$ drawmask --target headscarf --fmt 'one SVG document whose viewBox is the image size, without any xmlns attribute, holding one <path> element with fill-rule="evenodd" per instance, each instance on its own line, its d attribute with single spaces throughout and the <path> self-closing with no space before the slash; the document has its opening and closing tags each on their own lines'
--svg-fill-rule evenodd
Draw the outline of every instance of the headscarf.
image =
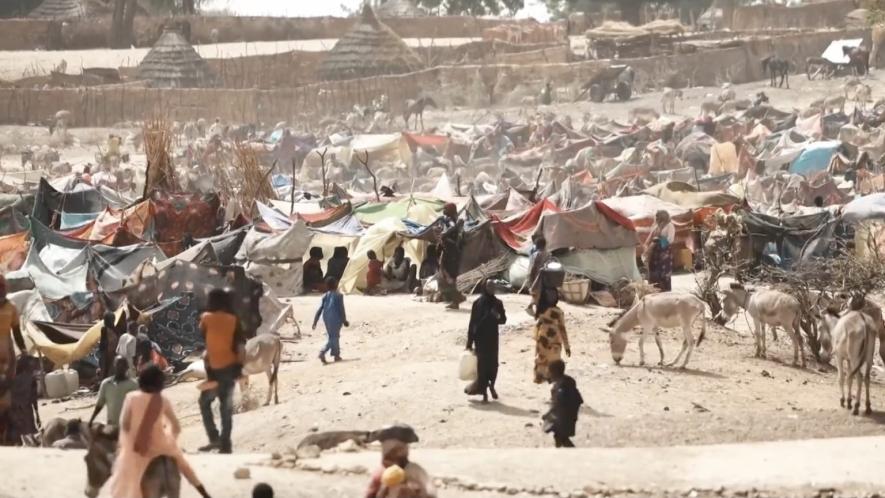
<svg viewBox="0 0 885 498">
<path fill-rule="evenodd" d="M 535 317 L 538 318 L 547 310 L 558 305 L 559 298 L 558 291 L 555 287 L 548 287 L 542 286 L 535 310 Z"/>
</svg>

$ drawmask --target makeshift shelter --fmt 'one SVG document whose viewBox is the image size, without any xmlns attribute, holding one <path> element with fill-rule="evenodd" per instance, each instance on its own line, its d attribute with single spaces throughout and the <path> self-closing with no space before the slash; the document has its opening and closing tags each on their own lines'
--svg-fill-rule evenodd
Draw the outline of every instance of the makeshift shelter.
<svg viewBox="0 0 885 498">
<path fill-rule="evenodd" d="M 699 209 L 707 207 L 729 207 L 741 203 L 740 199 L 732 195 L 722 192 L 698 192 L 694 186 L 686 183 L 673 181 L 652 186 L 643 192 L 663 200 L 675 204 L 684 208 L 695 209 Z"/>
<path fill-rule="evenodd" d="M 354 214 L 364 225 L 372 225 L 387 219 L 401 220 L 406 219 L 421 222 L 417 217 L 429 210 L 439 216 L 445 203 L 436 199 L 426 199 L 418 197 L 409 197 L 390 202 L 370 203 L 354 208 Z M 429 223 L 433 221 L 434 218 L 426 221 Z"/>
<path fill-rule="evenodd" d="M 68 219 L 83 218 L 93 219 L 105 209 L 106 203 L 99 191 L 90 188 L 74 192 L 62 192 L 53 187 L 45 178 L 41 178 L 35 198 L 32 214 L 33 218 L 47 226 L 56 227 L 61 226 L 63 216 L 67 215 Z"/>
<path fill-rule="evenodd" d="M 86 14 L 85 2 L 82 0 L 44 0 L 39 6 L 29 13 L 29 17 L 34 18 L 69 19 L 84 17 Z"/>
<path fill-rule="evenodd" d="M 150 86 L 160 88 L 201 88 L 217 86 L 217 79 L 206 62 L 187 41 L 179 30 L 175 27 L 167 26 L 151 50 L 137 67 L 137 79 L 146 81 Z"/>
<path fill-rule="evenodd" d="M 276 234 L 261 233 L 253 228 L 246 235 L 240 248 L 235 257 L 236 261 L 242 264 L 247 274 L 267 284 L 279 296 L 293 296 L 302 294 L 302 258 L 311 246 L 313 234 L 303 221 L 299 221 L 286 230 Z"/>
<path fill-rule="evenodd" d="M 399 36 L 377 18 L 373 9 L 366 3 L 363 8 L 361 16 L 348 33 L 342 36 L 323 61 L 319 69 L 319 77 L 324 80 L 343 80 L 374 76 L 409 73 L 423 68 L 423 64 L 415 52 L 411 50 Z"/>
<path fill-rule="evenodd" d="M 676 229 L 676 239 L 673 243 L 679 245 L 683 244 L 690 249 L 694 249 L 692 232 L 693 220 L 693 214 L 692 210 L 660 199 L 650 195 L 643 194 L 635 196 L 612 197 L 605 200 L 606 205 L 630 220 L 635 228 L 640 242 L 644 242 L 648 237 L 654 227 L 656 213 L 662 210 L 667 212 L 670 216 L 671 221 Z"/>
<path fill-rule="evenodd" d="M 830 253 L 830 245 L 837 221 L 828 210 L 808 215 L 777 217 L 746 211 L 741 214 L 748 235 L 752 262 L 756 265 L 760 264 L 764 255 L 773 253 L 778 255 L 781 261 L 780 266 L 789 269 L 813 256 L 822 257 Z"/>
<path fill-rule="evenodd" d="M 542 235 L 547 241 L 547 250 L 552 251 L 568 248 L 575 249 L 613 249 L 627 247 L 634 248 L 638 243 L 635 228 L 630 220 L 616 212 L 601 201 L 594 201 L 578 209 L 567 211 L 544 213 L 539 220 L 535 233 Z"/>
<path fill-rule="evenodd" d="M 807 178 L 826 170 L 833 156 L 841 144 L 839 141 L 822 141 L 807 145 L 798 157 L 792 163 L 789 170 L 792 173 L 801 175 Z"/>
</svg>

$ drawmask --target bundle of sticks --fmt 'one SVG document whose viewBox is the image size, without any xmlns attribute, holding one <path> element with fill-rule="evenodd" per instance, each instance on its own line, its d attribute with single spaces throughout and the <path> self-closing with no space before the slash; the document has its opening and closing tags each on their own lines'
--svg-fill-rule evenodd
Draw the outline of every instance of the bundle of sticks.
<svg viewBox="0 0 885 498">
<path fill-rule="evenodd" d="M 234 177 L 238 177 L 239 191 L 236 195 L 242 211 L 248 213 L 255 201 L 267 202 L 277 197 L 269 180 L 270 175 L 274 169 L 276 162 L 267 171 L 263 171 L 259 163 L 259 158 L 254 149 L 250 147 L 248 143 L 238 142 L 233 147 L 235 158 L 233 165 L 234 169 Z"/>
<path fill-rule="evenodd" d="M 147 161 L 143 196 L 147 197 L 152 190 L 161 190 L 175 192 L 180 191 L 173 164 L 170 154 L 172 140 L 173 138 L 171 129 L 166 120 L 162 118 L 155 118 L 145 122 L 143 129 L 144 145 Z"/>
</svg>

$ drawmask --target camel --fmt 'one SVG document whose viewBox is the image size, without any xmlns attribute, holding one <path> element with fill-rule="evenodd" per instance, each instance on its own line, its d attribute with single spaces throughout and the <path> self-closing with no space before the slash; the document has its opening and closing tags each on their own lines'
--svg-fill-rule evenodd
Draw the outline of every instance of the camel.
<svg viewBox="0 0 885 498">
<path fill-rule="evenodd" d="M 789 88 L 789 80 L 790 62 L 773 54 L 761 60 L 763 72 L 768 72 L 770 79 L 770 87 L 783 87 L 785 83 L 788 90 Z M 778 83 L 778 77 L 780 78 Z"/>
<path fill-rule="evenodd" d="M 797 365 L 801 361 L 802 368 L 806 366 L 806 361 L 803 352 L 803 339 L 800 332 L 799 323 L 801 311 L 799 301 L 795 298 L 783 292 L 775 290 L 763 290 L 759 291 L 748 289 L 739 283 L 734 283 L 727 289 L 723 291 L 724 297 L 722 305 L 722 310 L 715 319 L 721 323 L 729 322 L 740 308 L 746 309 L 753 321 L 756 351 L 755 356 L 763 359 L 767 353 L 765 330 L 766 325 L 773 327 L 783 327 L 791 337 L 794 348 L 794 355 L 793 364 Z"/>
<path fill-rule="evenodd" d="M 279 336 L 272 334 L 260 334 L 246 341 L 245 350 L 245 360 L 242 374 L 241 385 L 248 385 L 248 376 L 265 373 L 269 380 L 268 392 L 265 406 L 269 405 L 273 393 L 275 404 L 278 404 L 278 375 L 282 349 L 282 342 Z M 188 380 L 202 379 L 206 377 L 205 366 L 202 360 L 192 363 L 175 378 L 173 384 Z"/>
<path fill-rule="evenodd" d="M 623 357 L 627 342 L 623 334 L 639 325 L 643 328 L 639 340 L 640 366 L 645 364 L 644 342 L 647 334 L 653 333 L 660 355 L 659 365 L 664 365 L 664 354 L 659 334 L 654 328 L 658 327 L 667 328 L 682 327 L 684 338 L 680 354 L 667 366 L 675 366 L 684 355 L 684 359 L 680 368 L 685 368 L 689 360 L 695 344 L 691 328 L 696 321 L 700 319 L 701 329 L 697 342 L 697 346 L 704 339 L 705 330 L 704 314 L 706 307 L 703 301 L 691 294 L 675 292 L 665 292 L 643 296 L 632 307 L 610 322 L 606 331 L 610 336 L 610 343 L 613 360 L 619 365 Z"/>
<path fill-rule="evenodd" d="M 94 424 L 92 428 L 92 437 L 84 458 L 87 468 L 87 484 L 84 492 L 87 497 L 95 498 L 110 476 L 113 463 L 115 459 L 119 434 L 119 430 L 113 426 L 106 426 L 102 424 Z M 176 462 L 171 457 L 161 456 L 152 460 L 146 469 L 141 482 L 142 494 L 143 498 L 176 498 L 180 496 L 181 478 Z"/>
<path fill-rule="evenodd" d="M 866 388 L 866 397 L 865 414 L 871 414 L 870 388 L 871 369 L 873 362 L 876 336 L 878 327 L 873 319 L 859 309 L 854 309 L 840 316 L 829 310 L 824 316 L 835 339 L 834 346 L 840 391 L 840 404 L 843 408 L 852 409 L 851 389 L 855 376 L 857 380 L 857 392 L 852 414 L 858 415 L 861 398 L 861 390 L 864 384 Z M 845 385 L 847 376 L 847 391 Z"/>
<path fill-rule="evenodd" d="M 438 108 L 438 107 L 434 100 L 430 97 L 422 97 L 416 100 L 410 99 L 406 101 L 406 107 L 403 112 L 403 116 L 407 129 L 409 129 L 409 122 L 411 117 L 415 115 L 415 123 L 417 128 L 418 121 L 420 118 L 421 129 L 424 130 L 423 114 L 426 107 Z"/>
<path fill-rule="evenodd" d="M 677 98 L 682 100 L 683 94 L 682 90 L 666 87 L 662 94 L 662 112 L 665 114 L 675 114 L 675 102 Z"/>
</svg>

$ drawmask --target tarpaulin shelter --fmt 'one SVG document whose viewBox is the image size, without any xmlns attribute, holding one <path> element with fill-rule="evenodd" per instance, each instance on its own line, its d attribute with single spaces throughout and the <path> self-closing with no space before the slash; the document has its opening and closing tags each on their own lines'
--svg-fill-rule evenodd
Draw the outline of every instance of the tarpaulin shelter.
<svg viewBox="0 0 885 498">
<path fill-rule="evenodd" d="M 173 264 L 160 269 L 148 264 L 141 266 L 138 272 L 133 273 L 132 285 L 114 293 L 107 293 L 106 298 L 111 302 L 120 302 L 125 298 L 137 309 L 148 309 L 165 299 L 175 298 L 192 291 L 198 309 L 206 309 L 208 293 L 214 288 L 225 288 L 232 294 L 233 306 L 245 333 L 250 337 L 255 334 L 262 321 L 259 304 L 263 291 L 261 283 L 248 276 L 242 266 L 213 266 L 175 260 Z"/>
<path fill-rule="evenodd" d="M 194 238 L 203 238 L 218 234 L 220 228 L 223 224 L 223 212 L 220 199 L 216 194 L 172 193 L 153 191 L 150 196 L 153 212 L 155 240 L 168 257 L 182 251 L 182 241 L 187 234 Z"/>
<path fill-rule="evenodd" d="M 28 232 L 19 232 L 21 233 L 0 236 L 0 272 L 4 273 L 20 269 L 26 259 L 28 251 L 30 238 Z"/>
<path fill-rule="evenodd" d="M 342 292 L 351 293 L 359 289 L 365 288 L 368 263 L 367 252 L 372 249 L 381 261 L 393 256 L 394 249 L 401 244 L 404 248 L 407 255 L 415 265 L 421 263 L 427 243 L 418 239 L 407 240 L 400 234 L 407 229 L 402 220 L 404 217 L 385 216 L 367 229 L 350 255 L 350 261 L 339 284 L 339 288 Z M 419 202 L 408 207 L 408 219 L 416 223 L 424 225 L 431 225 L 439 216 L 438 205 L 441 210 L 441 203 L 429 202 Z"/>
<path fill-rule="evenodd" d="M 631 221 L 614 210 L 601 201 L 592 201 L 585 206 L 574 210 L 555 212 L 547 212 L 542 215 L 535 231 L 546 239 L 548 251 L 567 248 L 576 249 L 613 249 L 627 247 L 634 248 L 638 243 L 636 231 Z"/>
<path fill-rule="evenodd" d="M 848 39 L 832 40 L 821 56 L 823 58 L 835 64 L 847 64 L 850 62 L 848 56 L 845 55 L 843 51 L 843 47 L 856 48 L 862 44 L 863 40 L 862 38 L 860 39 Z"/>
<path fill-rule="evenodd" d="M 422 214 L 430 211 L 434 213 L 433 220 L 441 213 L 445 203 L 437 199 L 429 199 L 418 197 L 408 197 L 388 202 L 368 203 L 353 209 L 354 214 L 363 224 L 370 225 L 389 219 L 397 220 L 408 219 L 418 221 Z"/>
<path fill-rule="evenodd" d="M 45 178 L 41 178 L 35 198 L 32 217 L 45 225 L 56 227 L 60 226 L 62 213 L 70 215 L 84 215 L 103 212 L 106 202 L 100 193 L 94 189 L 89 189 L 76 192 L 61 192 L 52 187 Z"/>
<path fill-rule="evenodd" d="M 302 259 L 310 247 L 314 234 L 303 221 L 299 221 L 284 231 L 274 234 L 261 233 L 253 228 L 246 235 L 235 258 L 250 276 L 267 284 L 277 295 L 286 296 L 300 295 L 303 291 L 302 272 Z"/>
<path fill-rule="evenodd" d="M 732 195 L 722 192 L 698 192 L 696 187 L 683 182 L 669 182 L 661 184 L 655 185 L 645 190 L 645 193 L 659 198 L 660 199 L 688 209 L 698 209 L 708 207 L 721 207 L 732 206 L 741 203 L 740 199 Z"/>
<path fill-rule="evenodd" d="M 833 156 L 841 144 L 839 141 L 821 141 L 812 143 L 806 146 L 799 156 L 792 162 L 789 171 L 795 174 L 799 174 L 806 177 L 810 177 L 826 170 Z"/>
<path fill-rule="evenodd" d="M 854 224 L 860 223 L 866 221 L 881 221 L 885 220 L 885 193 L 873 193 L 853 200 L 844 205 L 841 210 L 841 218 L 845 223 Z"/>
<path fill-rule="evenodd" d="M 605 200 L 605 204 L 631 221 L 637 232 L 640 244 L 646 240 L 654 227 L 656 213 L 661 210 L 666 211 L 670 216 L 671 221 L 676 229 L 676 239 L 675 244 L 683 244 L 693 250 L 694 246 L 692 234 L 693 220 L 693 214 L 692 210 L 660 199 L 650 195 L 643 194 L 635 196 L 612 197 Z"/>
<path fill-rule="evenodd" d="M 708 173 L 712 175 L 718 175 L 726 173 L 738 173 L 739 166 L 736 148 L 734 142 L 725 142 L 715 144 L 711 147 Z"/>
<path fill-rule="evenodd" d="M 88 221 L 75 229 L 63 232 L 66 236 L 86 241 L 99 242 L 108 245 L 116 245 L 120 239 L 130 239 L 134 237 L 143 240 L 153 240 L 153 210 L 151 201 L 144 201 L 124 209 L 119 210 L 108 207 Z M 126 235 L 119 233 L 124 231 Z"/>
<path fill-rule="evenodd" d="M 774 244 L 785 268 L 791 268 L 813 256 L 820 257 L 827 256 L 830 252 L 830 245 L 837 221 L 828 210 L 808 215 L 775 217 L 753 212 L 745 211 L 741 214 L 749 239 L 755 265 L 760 262 L 766 248 L 770 244 Z"/>
<path fill-rule="evenodd" d="M 8 206 L 0 209 L 0 237 L 20 233 L 29 229 L 30 223 L 26 215 L 18 209 L 13 206 Z"/>
<path fill-rule="evenodd" d="M 542 216 L 546 212 L 557 212 L 558 209 L 555 204 L 545 199 L 522 213 L 503 220 L 493 216 L 492 219 L 494 230 L 504 243 L 513 250 L 520 251 L 525 250 L 530 242 L 530 238 L 537 228 Z"/>
</svg>

